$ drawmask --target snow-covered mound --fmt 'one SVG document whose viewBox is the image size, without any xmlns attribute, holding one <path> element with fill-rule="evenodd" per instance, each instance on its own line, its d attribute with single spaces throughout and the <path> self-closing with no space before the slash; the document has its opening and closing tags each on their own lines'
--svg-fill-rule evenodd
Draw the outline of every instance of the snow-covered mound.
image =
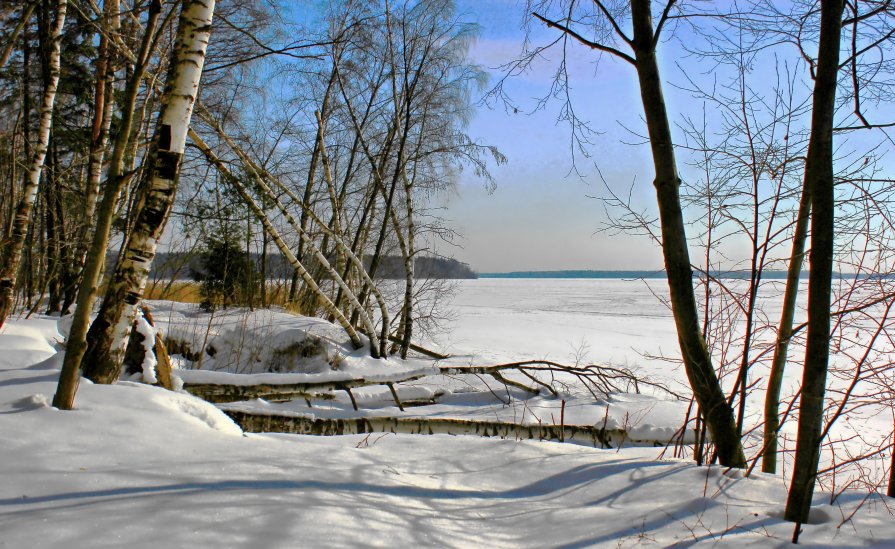
<svg viewBox="0 0 895 549">
<path fill-rule="evenodd" d="M 792 525 L 780 519 L 786 489 L 780 478 L 757 474 L 750 478 L 717 468 L 699 468 L 687 462 L 658 459 L 662 449 L 597 450 L 573 445 L 443 436 L 380 435 L 337 437 L 306 437 L 291 435 L 244 435 L 216 408 L 190 396 L 130 382 L 101 387 L 82 380 L 74 411 L 62 412 L 50 407 L 60 361 L 51 343 L 59 337 L 53 319 L 10 322 L 0 333 L 0 547 L 199 547 L 489 547 L 782 546 L 791 537 Z M 818 494 L 813 516 L 818 524 L 805 525 L 801 541 L 807 547 L 891 547 L 895 539 L 895 523 L 884 500 L 871 498 L 852 516 L 866 495 L 847 491 L 830 506 L 829 495 Z"/>
<path fill-rule="evenodd" d="M 163 335 L 174 365 L 179 368 L 177 374 L 185 383 L 243 385 L 343 381 L 353 379 L 386 380 L 433 372 L 431 363 L 423 361 L 404 361 L 372 359 L 368 346 L 355 350 L 342 328 L 323 319 L 297 316 L 280 309 L 254 309 L 235 308 L 209 313 L 201 310 L 197 305 L 162 301 L 150 302 L 156 327 Z"/>
<path fill-rule="evenodd" d="M 321 373 L 339 369 L 367 354 L 353 349 L 347 336 L 341 328 L 322 319 L 296 316 L 280 309 L 255 309 L 232 308 L 211 313 L 203 311 L 196 305 L 163 301 L 150 302 L 156 327 L 162 331 L 173 355 L 179 355 L 181 367 L 245 374 L 270 372 L 277 373 L 297 372 L 304 373 Z"/>
</svg>

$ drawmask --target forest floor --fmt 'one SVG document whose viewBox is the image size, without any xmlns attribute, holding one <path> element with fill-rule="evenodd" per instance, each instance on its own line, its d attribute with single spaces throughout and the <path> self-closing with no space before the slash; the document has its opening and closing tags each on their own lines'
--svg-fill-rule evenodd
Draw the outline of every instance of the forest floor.
<svg viewBox="0 0 895 549">
<path fill-rule="evenodd" d="M 0 547 L 418 547 L 598 547 L 785 546 L 792 535 L 793 525 L 781 520 L 786 486 L 779 476 L 694 466 L 691 461 L 671 459 L 662 448 L 639 447 L 605 450 L 564 443 L 441 435 L 372 434 L 331 437 L 245 433 L 216 407 L 188 394 L 171 392 L 131 380 L 104 387 L 81 381 L 74 412 L 61 412 L 50 406 L 62 357 L 56 319 L 12 320 L 0 333 Z M 800 544 L 809 547 L 891 547 L 895 542 L 895 522 L 888 499 L 847 490 L 831 504 L 829 494 L 817 493 L 811 523 L 803 526 Z M 395 363 L 342 356 L 342 374 L 355 372 L 394 371 Z M 306 333 L 312 324 L 322 337 L 331 329 L 315 320 L 295 318 L 294 330 Z M 423 367 L 422 360 L 405 367 Z"/>
</svg>

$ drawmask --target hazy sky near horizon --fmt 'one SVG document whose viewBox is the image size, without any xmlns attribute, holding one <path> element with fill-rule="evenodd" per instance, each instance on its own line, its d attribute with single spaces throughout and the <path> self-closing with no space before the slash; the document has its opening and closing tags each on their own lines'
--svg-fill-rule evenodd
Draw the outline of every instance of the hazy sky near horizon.
<svg viewBox="0 0 895 549">
<path fill-rule="evenodd" d="M 500 102 L 479 106 L 467 132 L 476 140 L 497 146 L 507 158 L 507 164 L 491 168 L 497 189 L 489 193 L 484 182 L 468 170 L 460 173 L 456 194 L 447 198 L 442 214 L 462 237 L 456 240 L 457 248 L 438 244 L 437 251 L 467 262 L 478 272 L 575 269 L 662 269 L 661 251 L 644 237 L 613 235 L 600 231 L 606 221 L 603 203 L 594 197 L 605 196 L 604 179 L 614 190 L 627 194 L 633 184 L 634 200 L 646 207 L 652 206 L 652 165 L 647 147 L 623 144 L 637 140 L 625 129 L 642 130 L 641 108 L 634 69 L 606 57 L 598 62 L 591 49 L 572 47 L 569 59 L 574 104 L 579 116 L 589 122 L 593 129 L 603 134 L 592 136 L 587 157 L 578 152 L 573 156 L 569 124 L 557 120 L 563 102 L 553 98 L 543 109 L 532 113 L 538 99 L 547 95 L 560 58 L 558 52 L 536 65 L 530 73 L 512 78 L 506 86 L 520 112 L 507 111 Z M 459 0 L 458 11 L 464 20 L 475 21 L 480 27 L 479 37 L 470 49 L 470 58 L 490 73 L 489 89 L 503 76 L 499 66 L 518 57 L 526 34 L 522 27 L 525 2 L 514 0 Z M 553 31 L 533 26 L 533 38 L 541 43 L 553 36 Z"/>
</svg>

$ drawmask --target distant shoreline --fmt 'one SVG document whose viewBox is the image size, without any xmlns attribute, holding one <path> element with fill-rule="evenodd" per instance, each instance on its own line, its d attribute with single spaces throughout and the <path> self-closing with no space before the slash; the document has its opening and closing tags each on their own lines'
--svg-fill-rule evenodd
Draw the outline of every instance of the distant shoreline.
<svg viewBox="0 0 895 549">
<path fill-rule="evenodd" d="M 506 278 L 523 279 L 557 278 L 558 279 L 634 279 L 638 278 L 659 279 L 665 279 L 665 271 L 647 271 L 631 270 L 619 271 L 585 270 L 560 270 L 558 271 L 519 271 L 496 273 L 477 273 L 477 277 L 481 279 Z"/>
<path fill-rule="evenodd" d="M 666 279 L 665 271 L 633 270 L 560 270 L 556 271 L 519 271 L 496 273 L 477 273 L 478 279 Z M 728 279 L 747 280 L 751 277 L 748 271 L 720 271 L 712 273 L 714 278 Z M 762 280 L 785 280 L 787 276 L 786 271 L 765 271 L 762 275 Z M 852 278 L 854 273 L 834 273 L 833 276 L 837 278 Z M 895 273 L 877 275 L 883 278 L 895 278 Z M 801 274 L 801 279 L 807 279 L 808 273 L 806 268 Z M 866 278 L 866 275 L 860 277 Z"/>
</svg>

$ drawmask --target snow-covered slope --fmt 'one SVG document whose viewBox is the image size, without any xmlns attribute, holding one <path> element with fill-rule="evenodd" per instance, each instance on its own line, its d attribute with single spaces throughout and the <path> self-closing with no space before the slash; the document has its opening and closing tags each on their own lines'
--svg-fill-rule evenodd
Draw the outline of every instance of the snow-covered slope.
<svg viewBox="0 0 895 549">
<path fill-rule="evenodd" d="M 218 410 L 196 398 L 130 382 L 105 387 L 82 382 L 73 412 L 61 412 L 50 407 L 60 360 L 51 343 L 57 336 L 54 319 L 9 322 L 0 335 L 0 547 L 18 548 L 179 547 L 485 547 L 782 546 L 791 536 L 792 526 L 779 519 L 786 489 L 779 478 L 696 467 L 686 462 L 658 459 L 660 450 L 644 448 L 602 451 L 573 445 L 443 436 L 378 435 L 323 438 L 288 435 L 245 435 Z M 884 500 L 871 498 L 850 518 L 864 494 L 846 492 L 831 507 L 820 493 L 813 516 L 819 524 L 807 525 L 801 541 L 807 547 L 891 547 L 895 542 L 895 523 Z"/>
</svg>

